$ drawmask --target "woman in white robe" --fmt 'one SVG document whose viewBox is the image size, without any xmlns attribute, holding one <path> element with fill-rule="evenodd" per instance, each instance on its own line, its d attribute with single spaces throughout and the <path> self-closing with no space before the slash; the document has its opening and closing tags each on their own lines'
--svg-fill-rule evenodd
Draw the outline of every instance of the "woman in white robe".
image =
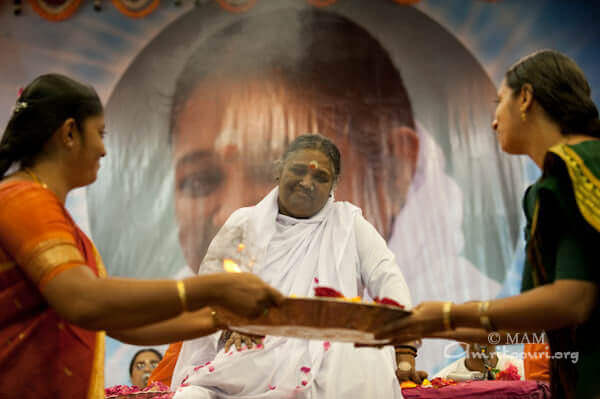
<svg viewBox="0 0 600 399">
<path fill-rule="evenodd" d="M 360 209 L 347 202 L 335 202 L 332 194 L 340 169 L 339 151 L 332 142 L 320 135 L 303 135 L 294 140 L 284 155 L 278 186 L 255 206 L 240 209 L 233 213 L 212 242 L 199 272 L 206 273 L 222 271 L 222 261 L 239 241 L 245 244 L 246 266 L 252 265 L 253 272 L 286 295 L 313 296 L 316 285 L 334 288 L 348 297 L 363 296 L 365 289 L 370 297 L 389 298 L 410 308 L 410 294 L 404 278 L 384 240 L 372 225 L 365 220 Z M 267 336 L 262 344 L 237 351 L 234 346 L 227 351 L 219 343 L 220 333 L 184 343 L 173 376 L 172 385 L 176 399 L 233 398 L 257 399 L 262 398 L 387 398 L 402 398 L 396 373 L 397 367 L 394 349 L 355 348 L 350 344 Z"/>
</svg>

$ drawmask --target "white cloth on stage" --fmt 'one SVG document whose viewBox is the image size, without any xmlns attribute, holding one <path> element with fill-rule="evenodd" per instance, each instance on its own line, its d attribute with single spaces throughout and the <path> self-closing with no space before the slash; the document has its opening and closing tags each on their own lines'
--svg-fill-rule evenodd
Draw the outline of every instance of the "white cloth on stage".
<svg viewBox="0 0 600 399">
<path fill-rule="evenodd" d="M 279 189 L 275 188 L 255 206 L 240 209 L 233 213 L 212 242 L 199 273 L 222 271 L 223 248 L 236 230 L 241 231 L 243 243 L 257 258 L 252 271 L 286 295 L 312 296 L 316 285 L 335 288 L 347 297 L 362 296 L 365 289 L 371 297 L 388 297 L 409 308 L 411 304 L 409 291 L 402 274 L 384 240 L 362 216 L 360 209 L 347 202 L 335 202 L 332 197 L 318 214 L 308 219 L 297 219 L 279 214 L 277 201 Z M 219 332 L 210 336 L 184 342 L 173 376 L 172 385 L 176 399 L 197 398 L 309 398 L 313 399 L 354 398 L 402 398 L 400 387 L 395 375 L 396 366 L 393 348 L 376 349 L 370 348 L 357 349 L 349 344 L 266 336 L 263 348 L 238 351 L 234 348 L 227 353 L 218 348 Z"/>
</svg>

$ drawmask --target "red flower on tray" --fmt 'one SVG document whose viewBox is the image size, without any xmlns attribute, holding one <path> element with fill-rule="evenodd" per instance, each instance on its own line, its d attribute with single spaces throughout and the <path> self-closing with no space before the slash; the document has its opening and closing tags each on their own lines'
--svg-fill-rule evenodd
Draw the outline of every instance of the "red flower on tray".
<svg viewBox="0 0 600 399">
<path fill-rule="evenodd" d="M 328 287 L 320 286 L 318 286 L 314 288 L 315 296 L 318 297 L 325 297 L 340 298 L 344 298 L 344 295 L 338 291 L 332 288 Z"/>
<path fill-rule="evenodd" d="M 400 304 L 394 300 L 390 298 L 386 297 L 382 298 L 375 297 L 374 299 L 375 303 L 383 305 L 386 305 L 398 307 L 404 310 L 405 306 Z"/>
</svg>

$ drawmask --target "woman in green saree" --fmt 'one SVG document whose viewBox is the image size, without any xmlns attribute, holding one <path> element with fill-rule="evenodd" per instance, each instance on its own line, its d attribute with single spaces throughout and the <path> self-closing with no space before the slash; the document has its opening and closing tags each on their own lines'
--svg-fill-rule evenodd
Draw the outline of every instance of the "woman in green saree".
<svg viewBox="0 0 600 399">
<path fill-rule="evenodd" d="M 600 365 L 600 340 L 594 339 L 594 332 L 600 330 L 600 311 L 598 300 L 600 269 L 596 251 L 600 246 L 600 135 L 598 111 L 590 96 L 590 87 L 582 71 L 571 59 L 555 51 L 543 50 L 522 59 L 509 69 L 499 90 L 493 127 L 504 152 L 527 155 L 542 169 L 543 175 L 526 192 L 523 203 L 526 216 L 527 259 L 524 271 L 521 295 L 489 301 L 454 304 L 447 302 L 425 302 L 417 306 L 410 317 L 389 323 L 380 330 L 379 337 L 391 337 L 398 342 L 424 337 L 432 337 L 497 344 L 514 343 L 515 333 L 547 333 L 551 350 L 551 384 L 554 398 L 592 398 L 600 396 L 600 380 L 596 375 Z"/>
</svg>

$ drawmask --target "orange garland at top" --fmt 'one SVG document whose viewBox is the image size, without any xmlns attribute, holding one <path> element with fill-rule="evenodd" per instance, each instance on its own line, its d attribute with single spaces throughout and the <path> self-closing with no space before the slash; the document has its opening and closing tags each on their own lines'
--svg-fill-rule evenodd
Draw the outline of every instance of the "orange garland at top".
<svg viewBox="0 0 600 399">
<path fill-rule="evenodd" d="M 112 0 L 113 5 L 122 13 L 127 16 L 134 18 L 141 18 L 146 16 L 154 11 L 158 6 L 160 4 L 160 0 L 153 0 L 149 1 L 147 5 L 142 8 L 136 10 L 129 7 L 123 1 L 125 0 Z"/>
<path fill-rule="evenodd" d="M 257 0 L 248 0 L 245 4 L 237 5 L 232 4 L 227 0 L 216 0 L 217 3 L 224 9 L 231 12 L 238 13 L 242 13 L 247 11 L 253 7 L 256 4 Z"/>
<path fill-rule="evenodd" d="M 30 4 L 36 13 L 48 20 L 56 22 L 65 20 L 73 15 L 80 5 L 82 0 L 67 0 L 63 6 L 55 7 L 45 4 L 43 0 L 29 0 Z M 53 12 L 52 8 L 56 8 L 56 12 Z"/>
</svg>

